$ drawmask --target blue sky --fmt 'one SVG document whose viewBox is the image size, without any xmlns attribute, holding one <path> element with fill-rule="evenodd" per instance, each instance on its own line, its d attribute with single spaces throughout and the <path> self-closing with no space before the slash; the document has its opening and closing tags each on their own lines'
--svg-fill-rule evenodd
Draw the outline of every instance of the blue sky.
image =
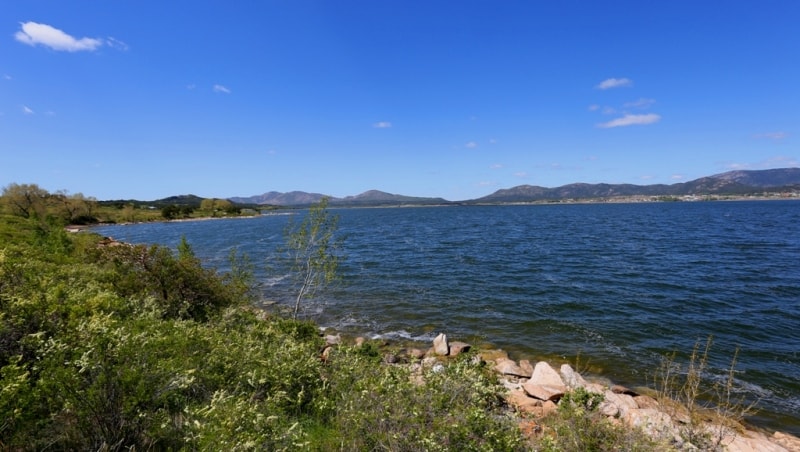
<svg viewBox="0 0 800 452">
<path fill-rule="evenodd" d="M 374 189 L 400 194 L 466 200 L 522 184 L 553 187 L 570 183 L 675 183 L 735 169 L 759 169 L 800 166 L 800 3 L 795 0 L 749 1 L 351 1 L 69 1 L 11 0 L 0 3 L 0 184 L 35 183 L 51 191 L 62 189 L 102 199 L 136 198 L 146 200 L 190 193 L 205 197 L 249 196 L 270 191 L 302 190 L 342 197 Z"/>
</svg>

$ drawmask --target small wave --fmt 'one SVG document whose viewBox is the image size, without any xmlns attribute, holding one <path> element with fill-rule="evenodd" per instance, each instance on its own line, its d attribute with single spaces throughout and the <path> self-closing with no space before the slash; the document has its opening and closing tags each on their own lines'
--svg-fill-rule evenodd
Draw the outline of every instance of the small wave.
<svg viewBox="0 0 800 452">
<path fill-rule="evenodd" d="M 420 335 L 415 335 L 405 330 L 396 330 L 382 333 L 376 333 L 371 336 L 372 339 L 406 340 L 416 342 L 431 342 L 434 338 L 436 333 L 424 333 Z"/>
</svg>

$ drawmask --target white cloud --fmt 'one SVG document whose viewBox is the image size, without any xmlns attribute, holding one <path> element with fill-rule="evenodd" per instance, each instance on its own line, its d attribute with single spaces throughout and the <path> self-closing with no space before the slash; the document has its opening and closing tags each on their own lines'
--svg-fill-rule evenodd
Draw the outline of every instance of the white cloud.
<svg viewBox="0 0 800 452">
<path fill-rule="evenodd" d="M 496 185 L 496 183 L 491 181 L 482 181 L 477 184 L 477 185 L 483 187 Z"/>
<path fill-rule="evenodd" d="M 478 144 L 476 142 L 472 141 L 465 143 L 465 147 L 472 149 L 477 148 L 478 146 Z"/>
<path fill-rule="evenodd" d="M 601 108 L 600 105 L 594 104 L 587 106 L 588 111 L 597 111 Z"/>
<path fill-rule="evenodd" d="M 724 166 L 725 168 L 731 170 L 745 170 L 778 168 L 793 167 L 800 167 L 800 160 L 793 157 L 781 156 L 777 156 L 753 163 L 730 163 Z"/>
<path fill-rule="evenodd" d="M 504 167 L 502 164 L 496 163 L 498 164 L 494 164 L 490 165 L 490 169 L 500 169 Z"/>
<path fill-rule="evenodd" d="M 376 123 L 375 122 L 372 126 L 373 128 L 377 128 L 381 129 L 386 128 L 390 128 L 392 127 L 392 123 L 387 121 L 381 121 Z"/>
<path fill-rule="evenodd" d="M 219 84 L 215 84 L 213 87 L 213 91 L 219 93 L 230 94 L 231 90 L 225 86 Z"/>
<path fill-rule="evenodd" d="M 603 90 L 620 87 L 632 86 L 633 82 L 627 78 L 610 78 L 603 81 L 596 86 L 596 88 Z"/>
<path fill-rule="evenodd" d="M 778 132 L 773 132 L 760 134 L 756 135 L 756 138 L 770 139 L 772 140 L 779 141 L 784 139 L 788 137 L 790 135 L 789 134 L 785 132 L 780 131 Z"/>
<path fill-rule="evenodd" d="M 522 172 L 518 172 L 514 173 L 514 176 L 520 178 L 526 178 L 529 176 L 527 172 L 521 171 Z"/>
<path fill-rule="evenodd" d="M 630 114 L 626 114 L 622 117 L 603 123 L 597 125 L 597 127 L 604 128 L 610 128 L 627 126 L 652 124 L 657 122 L 661 119 L 661 115 L 651 113 L 649 114 L 642 114 L 636 115 Z"/>
<path fill-rule="evenodd" d="M 36 114 L 35 113 L 32 109 L 28 107 L 23 105 L 22 108 L 22 110 L 23 114 L 30 115 Z"/>
<path fill-rule="evenodd" d="M 85 37 L 78 39 L 65 33 L 63 31 L 46 24 L 41 24 L 34 22 L 21 23 L 21 30 L 14 34 L 16 40 L 22 43 L 32 46 L 39 44 L 50 48 L 57 51 L 77 52 L 80 51 L 93 51 L 102 46 L 103 40 Z"/>
<path fill-rule="evenodd" d="M 108 37 L 107 39 L 106 37 L 106 44 L 110 47 L 119 50 L 124 51 L 128 51 L 129 47 L 126 43 L 116 39 L 112 37 Z"/>
<path fill-rule="evenodd" d="M 685 176 L 681 174 L 673 174 L 671 177 L 672 180 L 683 180 Z"/>
<path fill-rule="evenodd" d="M 4 74 L 3 78 L 6 80 L 12 80 L 12 77 L 10 75 L 6 74 Z"/>
<path fill-rule="evenodd" d="M 648 108 L 655 103 L 655 99 L 644 98 L 640 98 L 635 101 L 625 103 L 623 108 L 639 108 L 643 109 Z"/>
<path fill-rule="evenodd" d="M 188 84 L 186 87 L 187 90 L 192 90 L 196 89 L 196 84 Z"/>
<path fill-rule="evenodd" d="M 639 179 L 647 181 L 652 180 L 656 177 L 652 175 L 643 175 L 639 177 L 641 178 Z"/>
</svg>

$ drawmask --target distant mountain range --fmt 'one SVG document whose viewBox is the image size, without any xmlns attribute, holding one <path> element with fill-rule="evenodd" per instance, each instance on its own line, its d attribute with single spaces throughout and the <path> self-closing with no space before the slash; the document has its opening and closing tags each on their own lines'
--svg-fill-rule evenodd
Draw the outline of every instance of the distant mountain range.
<svg viewBox="0 0 800 452">
<path fill-rule="evenodd" d="M 392 194 L 376 190 L 370 190 L 358 195 L 339 198 L 328 196 L 330 205 L 343 206 L 375 206 L 398 205 L 426 205 L 449 204 L 450 202 L 442 198 L 436 198 L 416 197 Z M 256 204 L 263 205 L 296 206 L 307 205 L 317 202 L 327 195 L 316 193 L 308 193 L 300 191 L 295 191 L 284 193 L 271 191 L 260 195 L 248 197 L 240 197 L 228 198 L 233 202 L 239 204 Z"/>
<path fill-rule="evenodd" d="M 332 206 L 440 205 L 455 204 L 514 203 L 545 201 L 593 199 L 622 197 L 659 196 L 748 195 L 766 191 L 781 192 L 800 192 L 800 167 L 763 170 L 733 171 L 700 178 L 692 181 L 668 185 L 664 184 L 643 185 L 627 184 L 597 184 L 575 183 L 553 188 L 527 185 L 522 185 L 507 189 L 502 189 L 482 198 L 456 202 L 448 201 L 442 198 L 413 197 L 388 193 L 376 190 L 371 190 L 358 195 L 342 198 L 328 197 Z M 261 195 L 228 198 L 233 202 L 239 204 L 289 206 L 299 206 L 308 205 L 319 201 L 327 195 L 297 191 L 285 193 L 272 191 Z"/>
</svg>

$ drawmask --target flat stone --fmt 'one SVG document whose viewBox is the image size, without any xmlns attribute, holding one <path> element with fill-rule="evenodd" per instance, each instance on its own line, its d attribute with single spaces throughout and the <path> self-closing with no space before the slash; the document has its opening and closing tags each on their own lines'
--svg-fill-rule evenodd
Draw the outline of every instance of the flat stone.
<svg viewBox="0 0 800 452">
<path fill-rule="evenodd" d="M 418 360 L 423 358 L 425 355 L 425 351 L 422 350 L 417 348 L 411 348 L 407 350 L 407 355 L 411 358 Z"/>
<path fill-rule="evenodd" d="M 649 396 L 645 395 L 637 395 L 639 396 L 634 396 L 634 400 L 636 404 L 639 409 L 646 409 L 650 408 L 655 409 L 659 409 L 660 405 L 657 400 Z"/>
<path fill-rule="evenodd" d="M 558 401 L 566 393 L 566 386 L 555 386 L 534 384 L 531 380 L 522 385 L 523 390 L 532 397 L 545 401 Z"/>
<path fill-rule="evenodd" d="M 509 375 L 528 378 L 532 373 L 527 372 L 522 368 L 516 364 L 516 362 L 508 358 L 500 358 L 496 360 L 495 370 L 499 373 L 503 375 Z"/>
<path fill-rule="evenodd" d="M 772 441 L 780 445 L 790 451 L 796 452 L 800 452 L 800 438 L 792 435 L 781 432 L 776 432 L 772 436 Z"/>
<path fill-rule="evenodd" d="M 539 361 L 536 365 L 530 378 L 530 382 L 541 385 L 546 385 L 556 387 L 564 387 L 566 386 L 560 375 L 547 363 L 543 361 Z"/>
<path fill-rule="evenodd" d="M 505 398 L 508 404 L 516 410 L 516 411 L 524 413 L 538 414 L 536 409 L 542 407 L 542 401 L 528 396 L 521 390 L 515 390 L 513 391 L 509 391 Z"/>
<path fill-rule="evenodd" d="M 468 344 L 463 342 L 458 341 L 454 341 L 449 343 L 449 356 L 456 356 L 462 353 L 468 352 L 472 346 Z"/>
</svg>

